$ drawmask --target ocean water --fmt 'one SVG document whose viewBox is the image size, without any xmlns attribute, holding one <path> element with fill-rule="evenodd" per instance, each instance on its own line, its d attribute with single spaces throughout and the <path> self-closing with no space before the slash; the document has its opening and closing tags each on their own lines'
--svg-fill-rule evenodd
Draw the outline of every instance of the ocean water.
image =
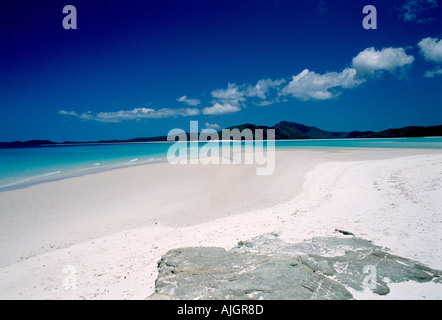
<svg viewBox="0 0 442 320">
<path fill-rule="evenodd" d="M 6 148 L 0 149 L 0 191 L 26 187 L 33 184 L 114 169 L 124 167 L 150 163 L 166 160 L 168 150 L 172 143 L 163 142 L 159 143 L 132 143 L 110 144 L 100 144 L 15 148 Z M 358 148 L 409 148 L 442 149 L 442 137 L 429 137 L 427 138 L 370 139 L 290 140 L 282 140 L 274 142 L 276 149 L 288 149 L 292 148 L 301 149 Z M 199 149 L 194 148 L 189 152 L 195 154 Z M 199 148 L 206 143 L 198 143 Z"/>
</svg>

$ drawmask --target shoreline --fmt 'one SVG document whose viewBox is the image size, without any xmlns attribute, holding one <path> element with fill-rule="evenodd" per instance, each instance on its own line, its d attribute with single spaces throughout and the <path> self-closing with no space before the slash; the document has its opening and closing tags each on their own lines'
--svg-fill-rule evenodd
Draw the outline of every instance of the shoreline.
<svg viewBox="0 0 442 320">
<path fill-rule="evenodd" d="M 166 140 L 162 141 L 132 141 L 110 142 L 90 142 L 66 143 L 60 142 L 62 143 L 55 142 L 52 144 L 27 145 L 13 146 L 0 146 L 0 149 L 15 148 L 47 147 L 68 146 L 79 146 L 96 145 L 129 144 L 152 143 L 170 143 L 181 142 L 179 141 L 171 141 Z M 294 139 L 276 139 L 271 141 L 311 141 L 344 140 L 362 140 L 393 139 L 434 138 L 442 138 L 442 136 L 407 136 L 403 137 L 387 137 L 365 138 L 361 137 L 357 138 L 316 138 Z M 228 139 L 230 140 L 225 140 L 219 139 L 221 140 L 209 140 L 213 142 L 234 141 L 244 141 L 242 140 L 236 140 Z M 186 142 L 195 142 L 199 140 L 190 140 Z M 254 140 L 252 141 L 268 141 L 266 140 Z M 11 141 L 5 143 L 12 143 Z M 199 141 L 202 142 L 208 142 L 206 141 Z M 33 140 L 31 139 L 26 141 Z"/>
<path fill-rule="evenodd" d="M 24 189 L 1 192 L 0 199 L 3 209 L 15 212 L 13 220 L 1 217 L 2 239 L 0 276 L 0 298 L 25 299 L 143 299 L 152 293 L 156 272 L 156 262 L 167 250 L 182 246 L 219 246 L 229 249 L 240 241 L 268 232 L 282 231 L 282 237 L 288 241 L 303 240 L 314 236 L 335 234 L 335 228 L 347 230 L 371 240 L 377 245 L 389 247 L 392 251 L 441 269 L 440 242 L 441 211 L 434 206 L 441 189 L 438 181 L 427 181 L 442 164 L 442 151 L 423 149 L 337 150 L 330 152 L 306 150 L 277 150 L 277 172 L 271 177 L 254 177 L 254 166 L 171 166 L 165 163 L 133 167 L 37 185 Z M 67 265 L 75 266 L 78 273 L 78 288 L 74 290 L 63 290 L 63 269 Z M 141 173 L 154 175 L 159 184 L 145 190 L 144 197 L 151 193 L 149 210 L 143 211 L 147 200 L 131 194 L 147 187 Z M 420 218 L 421 229 L 412 229 L 416 215 L 415 210 L 422 211 Z M 58 202 L 43 202 L 42 194 L 53 195 Z M 11 259 L 11 250 L 25 257 Z M 93 183 L 99 189 L 91 193 Z M 381 192 L 375 188 L 373 181 L 381 188 Z M 353 200 L 362 196 L 360 204 Z M 408 197 L 415 195 L 414 204 Z M 429 190 L 414 190 L 423 186 Z M 117 181 L 123 185 L 111 185 Z M 20 199 L 26 202 L 20 207 Z M 81 189 L 90 186 L 89 190 Z"/>
<path fill-rule="evenodd" d="M 167 162 L 167 158 L 165 154 L 158 158 L 156 154 L 151 157 L 140 161 L 118 162 L 114 164 L 110 164 L 103 166 L 91 166 L 73 170 L 69 168 L 67 172 L 61 171 L 65 168 L 57 168 L 61 170 L 39 174 L 38 176 L 28 177 L 23 180 L 17 181 L 4 185 L 0 185 L 0 193 L 6 191 L 17 190 L 26 188 L 41 184 L 93 174 L 143 165 L 148 165 L 158 163 Z M 406 152 L 411 152 L 416 151 L 421 153 L 433 150 L 436 152 L 441 149 L 432 148 L 428 147 L 424 148 L 385 147 L 372 147 L 350 146 L 300 146 L 299 148 L 295 146 L 277 146 L 274 151 L 306 150 L 311 151 L 321 151 L 330 152 L 343 150 L 354 151 L 358 151 L 366 149 L 372 151 L 379 150 L 403 150 Z M 356 138 L 334 139 L 303 139 L 293 140 L 289 139 L 283 140 L 274 140 L 280 142 L 306 142 L 319 141 L 360 140 L 407 139 L 411 137 L 403 137 L 399 138 Z M 164 140 L 159 142 L 139 142 L 109 143 L 110 144 L 132 144 L 155 143 L 169 143 L 173 144 L 181 141 L 169 142 Z M 62 147 L 65 145 L 59 145 L 37 146 L 40 147 Z M 89 144 L 80 144 L 75 146 L 95 146 L 94 142 Z M 209 142 L 219 143 L 232 140 L 214 140 Z M 419 137 L 422 138 L 440 138 L 439 137 L 428 137 Z M 107 143 L 97 143 L 101 145 L 106 145 Z M 208 143 L 206 142 L 198 142 L 201 143 Z M 244 152 L 243 146 L 241 149 Z M 68 146 L 74 146 L 69 144 Z"/>
<path fill-rule="evenodd" d="M 60 176 L 55 176 L 52 178 L 48 178 L 52 175 L 48 174 L 41 177 L 30 178 L 26 180 L 13 183 L 9 185 L 0 186 L 0 193 L 7 191 L 18 190 L 28 188 L 36 185 L 59 181 L 67 179 L 82 177 L 82 176 L 98 174 L 105 172 L 122 169 L 138 166 L 142 166 L 147 165 L 158 163 L 163 163 L 167 161 L 167 159 L 162 157 L 163 158 L 151 158 L 147 160 L 125 163 L 124 165 L 123 163 L 112 165 L 107 165 L 107 167 L 89 167 L 70 172 L 65 173 Z M 31 179 L 33 181 L 26 182 Z"/>
</svg>

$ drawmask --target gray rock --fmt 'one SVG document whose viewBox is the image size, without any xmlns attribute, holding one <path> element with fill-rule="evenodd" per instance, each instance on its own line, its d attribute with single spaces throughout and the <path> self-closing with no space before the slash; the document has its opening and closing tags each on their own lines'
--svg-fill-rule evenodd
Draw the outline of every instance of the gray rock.
<svg viewBox="0 0 442 320">
<path fill-rule="evenodd" d="M 440 283 L 440 271 L 431 269 L 411 260 L 392 255 L 367 240 L 354 237 L 333 237 L 315 238 L 301 243 L 289 244 L 279 239 L 277 234 L 265 234 L 247 241 L 241 242 L 234 248 L 228 251 L 217 247 L 190 247 L 171 250 L 164 255 L 158 263 L 159 274 L 155 284 L 155 293 L 148 298 L 151 299 L 241 299 L 352 299 L 351 290 L 361 291 L 368 289 L 379 295 L 389 294 L 388 283 L 393 282 L 413 281 L 422 282 L 434 281 Z"/>
</svg>

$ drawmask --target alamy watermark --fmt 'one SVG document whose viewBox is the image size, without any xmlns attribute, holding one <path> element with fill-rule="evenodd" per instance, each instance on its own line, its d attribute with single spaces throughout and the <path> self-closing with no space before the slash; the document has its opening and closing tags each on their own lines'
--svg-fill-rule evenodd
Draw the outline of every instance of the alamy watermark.
<svg viewBox="0 0 442 320">
<path fill-rule="evenodd" d="M 77 8 L 73 5 L 65 5 L 63 8 L 62 13 L 67 15 L 63 17 L 62 25 L 65 30 L 73 29 L 77 29 Z M 363 19 L 362 24 L 363 28 L 367 30 L 373 29 L 377 29 L 377 11 L 375 5 L 365 5 L 363 8 L 362 13 L 367 14 Z"/>
<path fill-rule="evenodd" d="M 63 279 L 63 283 L 62 281 L 63 287 L 66 291 L 67 290 L 77 289 L 77 271 L 74 265 L 65 265 L 63 268 L 63 274 L 68 274 Z"/>
<path fill-rule="evenodd" d="M 64 5 L 62 12 L 64 14 L 68 14 L 63 18 L 62 22 L 62 25 L 65 30 L 73 29 L 77 29 L 77 11 L 75 6 L 71 5 L 66 5 L 65 7 Z"/>
<path fill-rule="evenodd" d="M 367 30 L 373 29 L 377 29 L 377 10 L 375 6 L 373 5 L 367 5 L 363 7 L 362 13 L 367 14 L 363 19 L 362 24 L 363 28 Z"/>
<path fill-rule="evenodd" d="M 175 141 L 175 143 L 169 147 L 167 154 L 167 159 L 170 164 L 256 164 L 256 175 L 269 175 L 273 173 L 275 169 L 275 129 L 269 129 L 265 130 L 266 139 L 264 139 L 264 129 L 258 129 L 253 130 L 246 128 L 241 131 L 237 128 L 233 129 L 222 129 L 221 134 L 221 140 L 218 132 L 213 129 L 204 129 L 199 132 L 198 127 L 198 121 L 190 121 L 190 132 L 188 135 L 183 129 L 174 129 L 169 131 L 167 138 L 168 141 Z"/>
<path fill-rule="evenodd" d="M 366 275 L 363 279 L 362 284 L 363 287 L 367 289 L 374 290 L 377 288 L 377 270 L 375 266 L 371 265 L 368 265 L 363 268 L 363 274 Z"/>
</svg>

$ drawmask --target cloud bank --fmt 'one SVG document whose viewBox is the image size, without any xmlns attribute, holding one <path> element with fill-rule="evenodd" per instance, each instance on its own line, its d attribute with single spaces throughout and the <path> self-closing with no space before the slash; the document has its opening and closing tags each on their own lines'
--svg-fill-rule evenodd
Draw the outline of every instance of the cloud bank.
<svg viewBox="0 0 442 320">
<path fill-rule="evenodd" d="M 196 116 L 200 115 L 215 116 L 239 112 L 249 104 L 264 106 L 287 101 L 290 97 L 303 101 L 322 101 L 338 98 L 344 90 L 351 90 L 366 82 L 375 80 L 385 72 L 401 76 L 414 61 L 415 57 L 406 53 L 405 48 L 400 47 L 396 48 L 392 47 L 377 49 L 371 47 L 365 49 L 352 58 L 350 66 L 345 68 L 341 71 L 332 71 L 321 73 L 306 69 L 288 79 L 262 79 L 253 84 L 242 84 L 228 83 L 226 88 L 219 88 L 211 91 L 211 100 L 209 105 L 200 109 L 195 107 L 201 104 L 201 100 L 189 98 L 185 95 L 175 99 L 192 107 L 185 108 L 164 108 L 160 109 L 146 108 L 137 108 L 126 110 L 93 113 L 89 111 L 82 113 L 71 111 L 61 110 L 57 113 L 63 116 L 70 116 L 85 120 L 116 123 L 134 120 Z M 421 53 L 428 61 L 442 63 L 442 41 L 435 38 L 424 38 L 418 44 Z M 442 75 L 442 69 L 438 66 L 432 70 L 425 73 L 424 77 L 430 78 Z"/>
<path fill-rule="evenodd" d="M 200 113 L 199 109 L 193 108 L 163 108 L 158 110 L 150 108 L 135 108 L 131 110 L 123 110 L 112 112 L 101 112 L 94 114 L 89 111 L 84 113 L 80 114 L 74 111 L 70 111 L 60 110 L 57 114 L 73 116 L 78 118 L 82 120 L 94 120 L 99 122 L 118 123 L 124 121 L 131 120 L 152 119 L 176 117 L 194 116 Z"/>
<path fill-rule="evenodd" d="M 312 100 L 326 100 L 336 98 L 341 94 L 343 90 L 355 88 L 370 79 L 373 74 L 378 75 L 385 71 L 395 74 L 399 70 L 412 64 L 415 58 L 405 52 L 405 48 L 395 48 L 391 47 L 378 50 L 371 48 L 365 49 L 353 58 L 351 67 L 346 68 L 339 72 L 333 72 L 319 73 L 306 69 L 293 76 L 291 80 L 281 79 L 276 80 L 268 79 L 259 80 L 255 85 L 244 84 L 240 85 L 229 83 L 225 89 L 217 89 L 211 92 L 213 105 L 203 109 L 202 114 L 213 115 L 237 112 L 245 106 L 246 101 L 260 106 L 264 106 L 284 101 L 289 96 L 303 101 Z"/>
</svg>

